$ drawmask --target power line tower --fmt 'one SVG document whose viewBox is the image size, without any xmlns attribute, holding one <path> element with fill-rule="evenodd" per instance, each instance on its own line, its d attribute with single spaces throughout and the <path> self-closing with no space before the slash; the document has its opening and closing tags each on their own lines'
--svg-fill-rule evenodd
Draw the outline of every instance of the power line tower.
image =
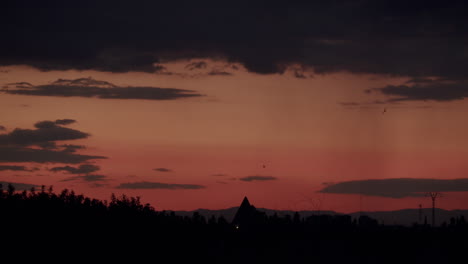
<svg viewBox="0 0 468 264">
<path fill-rule="evenodd" d="M 441 193 L 437 192 L 430 192 L 426 194 L 427 197 L 431 197 L 432 201 L 432 225 L 434 228 L 435 224 L 435 203 L 436 199 L 441 197 L 442 195 Z"/>
<path fill-rule="evenodd" d="M 418 221 L 419 219 L 419 224 L 423 223 L 422 222 L 422 204 L 419 204 L 419 217 Z"/>
</svg>

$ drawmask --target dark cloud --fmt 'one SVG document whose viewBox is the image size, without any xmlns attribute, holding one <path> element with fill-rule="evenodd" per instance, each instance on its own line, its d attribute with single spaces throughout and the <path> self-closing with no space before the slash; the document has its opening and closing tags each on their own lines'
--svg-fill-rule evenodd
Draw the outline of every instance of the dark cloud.
<svg viewBox="0 0 468 264">
<path fill-rule="evenodd" d="M 94 172 L 99 170 L 100 168 L 99 166 L 90 164 L 81 164 L 83 165 L 79 165 L 79 167 L 64 166 L 62 167 L 54 167 L 50 169 L 49 170 L 53 172 L 61 172 L 59 171 L 67 172 L 71 174 L 86 174 Z"/>
<path fill-rule="evenodd" d="M 203 61 L 196 61 L 198 62 L 193 62 L 186 65 L 185 68 L 185 69 L 190 70 L 201 69 L 205 69 L 207 67 L 207 63 Z"/>
<path fill-rule="evenodd" d="M 23 129 L 17 128 L 9 133 L 4 134 L 0 134 L 0 162 L 13 162 L 64 163 L 69 163 L 73 164 L 82 163 L 94 159 L 103 159 L 107 157 L 97 156 L 77 154 L 75 150 L 85 148 L 82 146 L 69 144 L 57 145 L 55 141 L 84 139 L 90 135 L 81 131 L 63 127 L 57 124 L 53 121 L 40 121 L 35 124 L 35 129 Z M 65 121 L 65 123 L 70 123 L 70 121 Z"/>
<path fill-rule="evenodd" d="M 92 182 L 103 182 L 108 181 L 108 177 L 104 175 L 95 175 L 94 174 L 90 175 L 76 176 L 62 180 L 62 182 L 71 181 L 75 181 Z"/>
<path fill-rule="evenodd" d="M 6 129 L 6 127 L 1 125 L 0 126 L 0 131 L 5 131 Z"/>
<path fill-rule="evenodd" d="M 328 185 L 318 192 L 324 193 L 347 194 L 359 194 L 371 196 L 377 196 L 393 198 L 416 197 L 424 196 L 428 192 L 468 192 L 468 178 L 452 179 L 426 179 L 404 178 L 397 178 L 395 179 L 383 179 L 377 180 L 373 179 L 367 180 L 363 180 L 349 181 L 331 184 Z"/>
<path fill-rule="evenodd" d="M 154 65 L 155 69 L 154 73 L 156 74 L 163 75 L 172 75 L 183 76 L 180 73 L 174 72 L 169 71 L 165 66 L 161 65 Z"/>
<path fill-rule="evenodd" d="M 57 119 L 55 122 L 55 124 L 60 125 L 68 125 L 76 122 L 76 120 L 70 119 Z"/>
<path fill-rule="evenodd" d="M 162 73 L 167 72 L 167 68 L 165 66 L 161 65 L 156 65 L 154 66 L 155 70 L 155 73 Z"/>
<path fill-rule="evenodd" d="M 36 129 L 23 129 L 17 128 L 11 132 L 6 134 L 0 134 L 0 146 L 18 145 L 25 146 L 36 145 L 38 144 L 56 141 L 67 140 L 83 139 L 89 137 L 89 134 L 76 130 L 59 126 L 54 123 L 56 122 L 48 121 L 42 121 L 35 124 Z"/>
<path fill-rule="evenodd" d="M 2 92 L 9 94 L 23 95 L 44 96 L 71 97 L 99 98 L 102 99 L 131 99 L 154 100 L 172 100 L 180 98 L 195 97 L 203 96 L 190 90 L 177 89 L 173 88 L 145 87 L 120 87 L 104 81 L 95 80 L 91 78 L 78 78 L 80 79 L 70 80 L 60 79 L 50 84 L 33 86 L 26 88 L 22 88 L 17 86 L 13 86 L 3 90 Z M 57 120 L 58 122 L 63 123 L 63 120 Z M 51 124 L 42 124 L 41 125 L 46 126 Z M 54 124 L 56 122 L 48 121 Z"/>
<path fill-rule="evenodd" d="M 167 168 L 156 168 L 152 170 L 155 170 L 153 171 L 164 172 L 172 172 L 172 170 Z"/>
<path fill-rule="evenodd" d="M 217 173 L 219 174 L 213 174 L 210 176 L 220 177 L 227 176 L 227 174 Z"/>
<path fill-rule="evenodd" d="M 387 96 L 391 97 L 387 102 L 412 101 L 426 101 L 430 100 L 435 101 L 448 101 L 461 100 L 468 97 L 468 80 L 433 80 L 420 78 L 418 79 L 413 79 L 407 82 L 407 84 L 397 85 L 390 85 L 380 88 L 373 89 L 370 91 L 377 91 Z"/>
<path fill-rule="evenodd" d="M 156 72 L 158 62 L 176 60 L 184 58 L 223 58 L 229 62 L 243 64 L 249 71 L 266 74 L 283 72 L 288 64 L 299 64 L 307 66 L 319 73 L 342 71 L 412 76 L 457 76 L 465 78 L 468 64 L 466 52 L 466 38 L 468 31 L 467 7 L 464 1 L 349 0 L 327 1 L 287 1 L 250 2 L 231 4 L 185 2 L 181 4 L 168 1 L 146 1 L 134 5 L 127 1 L 84 1 L 79 3 L 57 2 L 40 5 L 31 1 L 8 1 L 3 7 L 7 12 L 0 17 L 3 38 L 7 40 L 0 43 L 0 65 L 28 65 L 44 70 L 93 70 L 119 72 L 137 71 L 146 72 Z"/>
<path fill-rule="evenodd" d="M 90 160 L 97 159 L 107 159 L 103 156 L 98 156 L 78 154 L 44 149 L 38 149 L 23 147 L 0 147 L 0 162 L 25 162 L 48 163 L 62 163 L 77 164 L 85 162 Z"/>
<path fill-rule="evenodd" d="M 58 145 L 53 141 L 49 141 L 47 142 L 43 142 L 35 144 L 33 144 L 43 149 L 52 150 L 59 150 L 62 152 L 74 153 L 78 150 L 82 149 L 86 149 L 86 147 L 82 145 L 66 144 Z"/>
<path fill-rule="evenodd" d="M 239 178 L 239 180 L 244 181 L 250 182 L 253 181 L 264 181 L 277 180 L 277 178 L 272 176 L 264 176 L 257 175 L 253 176 L 248 176 Z"/>
<path fill-rule="evenodd" d="M 13 171 L 26 171 L 30 172 L 38 170 L 38 168 L 32 168 L 30 169 L 24 166 L 10 165 L 0 165 L 0 171 L 10 170 Z"/>
<path fill-rule="evenodd" d="M 55 122 L 51 121 L 41 121 L 34 124 L 34 128 L 35 127 L 39 129 L 53 128 L 57 127 Z"/>
<path fill-rule="evenodd" d="M 17 191 L 29 190 L 34 187 L 34 188 L 38 188 L 41 186 L 32 184 L 24 183 L 16 183 L 10 182 L 0 181 L 1 186 L 2 184 L 3 190 L 7 190 L 8 185 L 11 184 L 15 189 Z"/>
<path fill-rule="evenodd" d="M 54 150 L 58 148 L 57 144 L 56 143 L 52 141 L 47 141 L 49 142 L 43 142 L 35 144 L 37 146 L 43 149 L 45 149 Z"/>
<path fill-rule="evenodd" d="M 65 144 L 63 145 L 59 146 L 63 148 L 62 151 L 63 152 L 73 153 L 77 151 L 78 150 L 82 149 L 86 149 L 86 147 L 82 145 Z"/>
<path fill-rule="evenodd" d="M 192 184 L 174 184 L 168 183 L 150 182 L 142 181 L 144 182 L 123 183 L 117 186 L 116 188 L 121 189 L 168 189 L 172 190 L 181 189 L 201 189 L 205 188 L 205 186 Z"/>
</svg>

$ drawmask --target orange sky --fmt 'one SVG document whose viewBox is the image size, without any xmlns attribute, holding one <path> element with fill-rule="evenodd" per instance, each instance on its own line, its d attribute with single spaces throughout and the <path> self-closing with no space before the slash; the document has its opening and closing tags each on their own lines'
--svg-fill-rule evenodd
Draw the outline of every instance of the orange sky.
<svg viewBox="0 0 468 264">
<path fill-rule="evenodd" d="M 41 170 L 33 172 L 2 171 L 0 181 L 53 185 L 56 189 L 69 188 L 93 197 L 108 199 L 111 193 L 123 193 L 140 196 L 158 209 L 189 210 L 200 208 L 219 209 L 238 205 L 246 194 L 255 206 L 274 209 L 355 211 L 360 210 L 392 210 L 404 208 L 415 208 L 421 203 L 425 208 L 430 206 L 430 198 L 409 198 L 399 199 L 316 193 L 327 183 L 353 180 L 395 178 L 461 178 L 467 175 L 468 127 L 465 123 L 467 107 L 464 101 L 446 102 L 403 102 L 399 104 L 371 105 L 367 107 L 345 107 L 339 102 L 368 102 L 385 99 L 381 95 L 364 93 L 367 89 L 402 83 L 407 79 L 372 75 L 354 75 L 347 73 L 316 75 L 303 79 L 295 78 L 290 71 L 283 74 L 263 75 L 248 72 L 240 66 L 229 76 L 209 76 L 202 70 L 195 75 L 183 68 L 189 61 L 179 61 L 165 65 L 169 71 L 180 73 L 171 75 L 140 73 L 109 73 L 90 71 L 57 71 L 43 72 L 23 66 L 3 67 L 7 72 L 0 73 L 0 84 L 24 81 L 37 85 L 50 83 L 58 79 L 72 79 L 90 77 L 123 86 L 152 86 L 193 90 L 206 96 L 163 101 L 29 96 L 0 94 L 0 122 L 9 132 L 15 128 L 32 128 L 37 121 L 68 118 L 78 120 L 71 128 L 90 133 L 91 137 L 74 142 L 88 146 L 79 153 L 108 156 L 107 160 L 95 160 L 102 170 L 97 173 L 108 176 L 105 187 L 91 187 L 90 183 L 77 181 L 59 182 L 70 175 L 46 171 L 61 164 L 41 164 Z M 207 188 L 192 190 L 124 190 L 114 188 L 121 183 L 140 181 L 202 185 Z M 440 206 L 447 209 L 468 208 L 460 201 L 467 196 L 462 193 L 448 193 L 440 202 Z M 255 175 L 272 176 L 278 180 L 245 182 L 238 178 Z M 222 67 L 226 62 L 205 60 L 212 67 Z M 168 168 L 173 172 L 157 172 L 153 168 Z"/>
</svg>

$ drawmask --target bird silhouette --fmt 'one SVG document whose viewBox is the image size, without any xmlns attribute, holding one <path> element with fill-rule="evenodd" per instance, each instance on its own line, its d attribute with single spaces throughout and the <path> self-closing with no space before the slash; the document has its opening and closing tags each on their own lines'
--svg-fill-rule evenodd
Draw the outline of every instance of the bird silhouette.
<svg viewBox="0 0 468 264">
<path fill-rule="evenodd" d="M 382 112 L 383 115 L 386 111 L 386 108 L 384 108 Z"/>
</svg>

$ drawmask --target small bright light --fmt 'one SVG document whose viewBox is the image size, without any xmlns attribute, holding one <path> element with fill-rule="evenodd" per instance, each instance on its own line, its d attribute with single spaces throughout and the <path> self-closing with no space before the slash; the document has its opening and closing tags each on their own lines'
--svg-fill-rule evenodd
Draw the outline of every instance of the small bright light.
<svg viewBox="0 0 468 264">
<path fill-rule="evenodd" d="M 236 229 L 239 229 L 239 227 L 240 226 L 236 225 Z"/>
</svg>

